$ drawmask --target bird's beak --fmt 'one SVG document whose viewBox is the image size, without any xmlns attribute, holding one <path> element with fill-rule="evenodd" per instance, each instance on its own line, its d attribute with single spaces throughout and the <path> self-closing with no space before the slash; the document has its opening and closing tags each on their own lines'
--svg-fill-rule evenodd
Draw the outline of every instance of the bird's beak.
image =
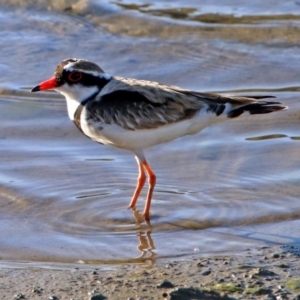
<svg viewBox="0 0 300 300">
<path fill-rule="evenodd" d="M 51 78 L 42 82 L 31 90 L 31 92 L 34 92 L 46 90 L 53 89 L 58 86 L 58 83 L 56 78 L 54 77 Z"/>
</svg>

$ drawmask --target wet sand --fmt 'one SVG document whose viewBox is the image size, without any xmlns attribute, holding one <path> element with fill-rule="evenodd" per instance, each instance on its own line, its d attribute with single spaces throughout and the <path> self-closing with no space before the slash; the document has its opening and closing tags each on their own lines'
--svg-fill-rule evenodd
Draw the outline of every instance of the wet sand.
<svg viewBox="0 0 300 300">
<path fill-rule="evenodd" d="M 93 300 L 108 299 L 209 299 L 300 299 L 300 247 L 290 245 L 281 247 L 277 246 L 248 250 L 238 255 L 210 256 L 199 258 L 193 258 L 183 261 L 168 260 L 154 264 L 136 264 L 120 265 L 108 270 L 103 266 L 89 265 L 78 265 L 68 268 L 63 268 L 53 265 L 46 268 L 19 266 L 19 268 L 2 268 L 0 272 L 1 280 L 0 293 L 3 299 L 89 299 Z"/>
<path fill-rule="evenodd" d="M 69 57 L 84 57 L 96 62 L 109 74 L 157 81 L 195 90 L 239 94 L 270 94 L 289 107 L 287 111 L 261 116 L 246 116 L 207 128 L 197 135 L 187 137 L 146 150 L 146 156 L 158 178 L 152 206 L 152 238 L 157 260 L 193 255 L 193 248 L 201 248 L 201 254 L 235 253 L 272 243 L 283 244 L 297 241 L 299 216 L 299 138 L 300 124 L 298 75 L 300 66 L 298 47 L 300 7 L 292 1 L 263 3 L 267 13 L 262 15 L 253 3 L 239 6 L 240 11 L 236 11 L 230 0 L 212 7 L 210 3 L 193 1 L 195 11 L 180 9 L 186 6 L 185 2 L 177 0 L 172 5 L 167 1 L 153 1 L 149 7 L 126 5 L 126 1 L 108 4 L 92 1 L 55 1 L 51 2 L 3 0 L 2 4 L 7 4 L 0 14 L 1 23 L 5 25 L 5 34 L 0 36 L 1 52 L 0 69 L 4 75 L 0 88 L 1 103 L 0 228 L 0 252 L 2 261 L 16 261 L 64 263 L 97 259 L 97 264 L 135 263 L 139 253 L 140 237 L 146 237 L 148 229 L 137 225 L 131 211 L 126 209 L 136 185 L 137 167 L 132 154 L 99 145 L 83 136 L 67 118 L 65 99 L 56 93 L 30 93 L 30 88 L 51 75 L 59 61 Z M 136 207 L 143 210 L 146 186 Z"/>
</svg>

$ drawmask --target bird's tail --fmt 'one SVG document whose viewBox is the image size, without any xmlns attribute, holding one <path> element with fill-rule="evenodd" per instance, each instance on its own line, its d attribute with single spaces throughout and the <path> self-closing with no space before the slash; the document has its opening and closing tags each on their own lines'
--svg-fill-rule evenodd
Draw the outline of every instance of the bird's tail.
<svg viewBox="0 0 300 300">
<path fill-rule="evenodd" d="M 276 111 L 283 110 L 287 109 L 288 107 L 283 105 L 279 102 L 258 101 L 253 103 L 248 104 L 231 109 L 227 114 L 228 118 L 235 118 L 239 116 L 245 112 L 249 112 L 249 114 L 262 114 L 271 113 Z M 252 98 L 254 98 L 253 95 Z"/>
</svg>

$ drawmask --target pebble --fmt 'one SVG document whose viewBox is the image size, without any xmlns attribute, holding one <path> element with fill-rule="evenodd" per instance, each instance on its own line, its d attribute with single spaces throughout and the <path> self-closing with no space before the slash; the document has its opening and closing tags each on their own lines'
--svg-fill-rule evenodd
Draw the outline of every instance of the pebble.
<svg viewBox="0 0 300 300">
<path fill-rule="evenodd" d="M 16 295 L 14 299 L 14 300 L 25 299 L 26 299 L 26 296 L 24 294 L 20 293 L 21 294 Z"/>
<path fill-rule="evenodd" d="M 170 281 L 166 280 L 164 280 L 161 284 L 157 285 L 157 288 L 173 288 L 175 287 Z"/>
<path fill-rule="evenodd" d="M 38 288 L 34 288 L 32 291 L 33 293 L 38 294 L 42 294 L 43 290 L 42 288 L 36 287 Z"/>
<path fill-rule="evenodd" d="M 276 297 L 273 295 L 267 295 L 266 298 L 262 299 L 265 300 L 276 300 Z"/>
<path fill-rule="evenodd" d="M 100 294 L 96 294 L 98 295 L 94 295 L 89 299 L 92 300 L 104 300 L 108 299 L 104 296 Z"/>
<path fill-rule="evenodd" d="M 201 274 L 201 275 L 206 276 L 210 274 L 211 274 L 211 270 L 208 269 L 208 270 L 203 271 Z"/>
<path fill-rule="evenodd" d="M 253 269 L 252 273 L 252 277 L 256 278 L 254 277 L 256 276 L 276 276 L 276 274 L 275 273 L 264 268 L 255 268 L 257 269 Z"/>
</svg>

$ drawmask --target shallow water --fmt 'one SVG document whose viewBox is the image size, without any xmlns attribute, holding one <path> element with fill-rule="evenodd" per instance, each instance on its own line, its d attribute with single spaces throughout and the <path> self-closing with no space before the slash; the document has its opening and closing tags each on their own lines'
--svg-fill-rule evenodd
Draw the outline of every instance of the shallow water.
<svg viewBox="0 0 300 300">
<path fill-rule="evenodd" d="M 0 20 L 0 70 L 2 74 L 0 84 L 0 141 L 1 145 L 0 184 L 0 250 L 2 262 L 60 262 L 103 263 L 152 262 L 161 258 L 173 258 L 229 252 L 237 253 L 246 248 L 270 244 L 299 243 L 300 191 L 300 162 L 298 152 L 300 143 L 299 66 L 300 5 L 293 1 L 267 1 L 260 10 L 256 5 L 238 4 L 234 1 L 222 1 L 222 5 L 212 6 L 209 1 L 190 1 L 188 8 L 183 1 L 147 1 L 148 6 L 142 1 L 116 1 L 104 5 L 95 1 L 53 1 L 47 5 L 27 0 L 21 5 L 14 1 L 1 1 Z M 136 185 L 137 167 L 132 154 L 96 144 L 82 135 L 68 119 L 64 99 L 53 92 L 32 94 L 29 89 L 51 75 L 57 63 L 68 57 L 82 57 L 98 62 L 106 72 L 115 75 L 148 79 L 202 91 L 212 91 L 237 94 L 270 94 L 278 97 L 280 101 L 289 106 L 289 110 L 262 116 L 244 116 L 235 120 L 213 126 L 194 136 L 190 136 L 147 150 L 147 157 L 158 178 L 152 206 L 151 228 L 139 220 L 139 213 L 126 209 Z M 145 190 L 139 200 L 137 209 L 143 211 Z"/>
</svg>

